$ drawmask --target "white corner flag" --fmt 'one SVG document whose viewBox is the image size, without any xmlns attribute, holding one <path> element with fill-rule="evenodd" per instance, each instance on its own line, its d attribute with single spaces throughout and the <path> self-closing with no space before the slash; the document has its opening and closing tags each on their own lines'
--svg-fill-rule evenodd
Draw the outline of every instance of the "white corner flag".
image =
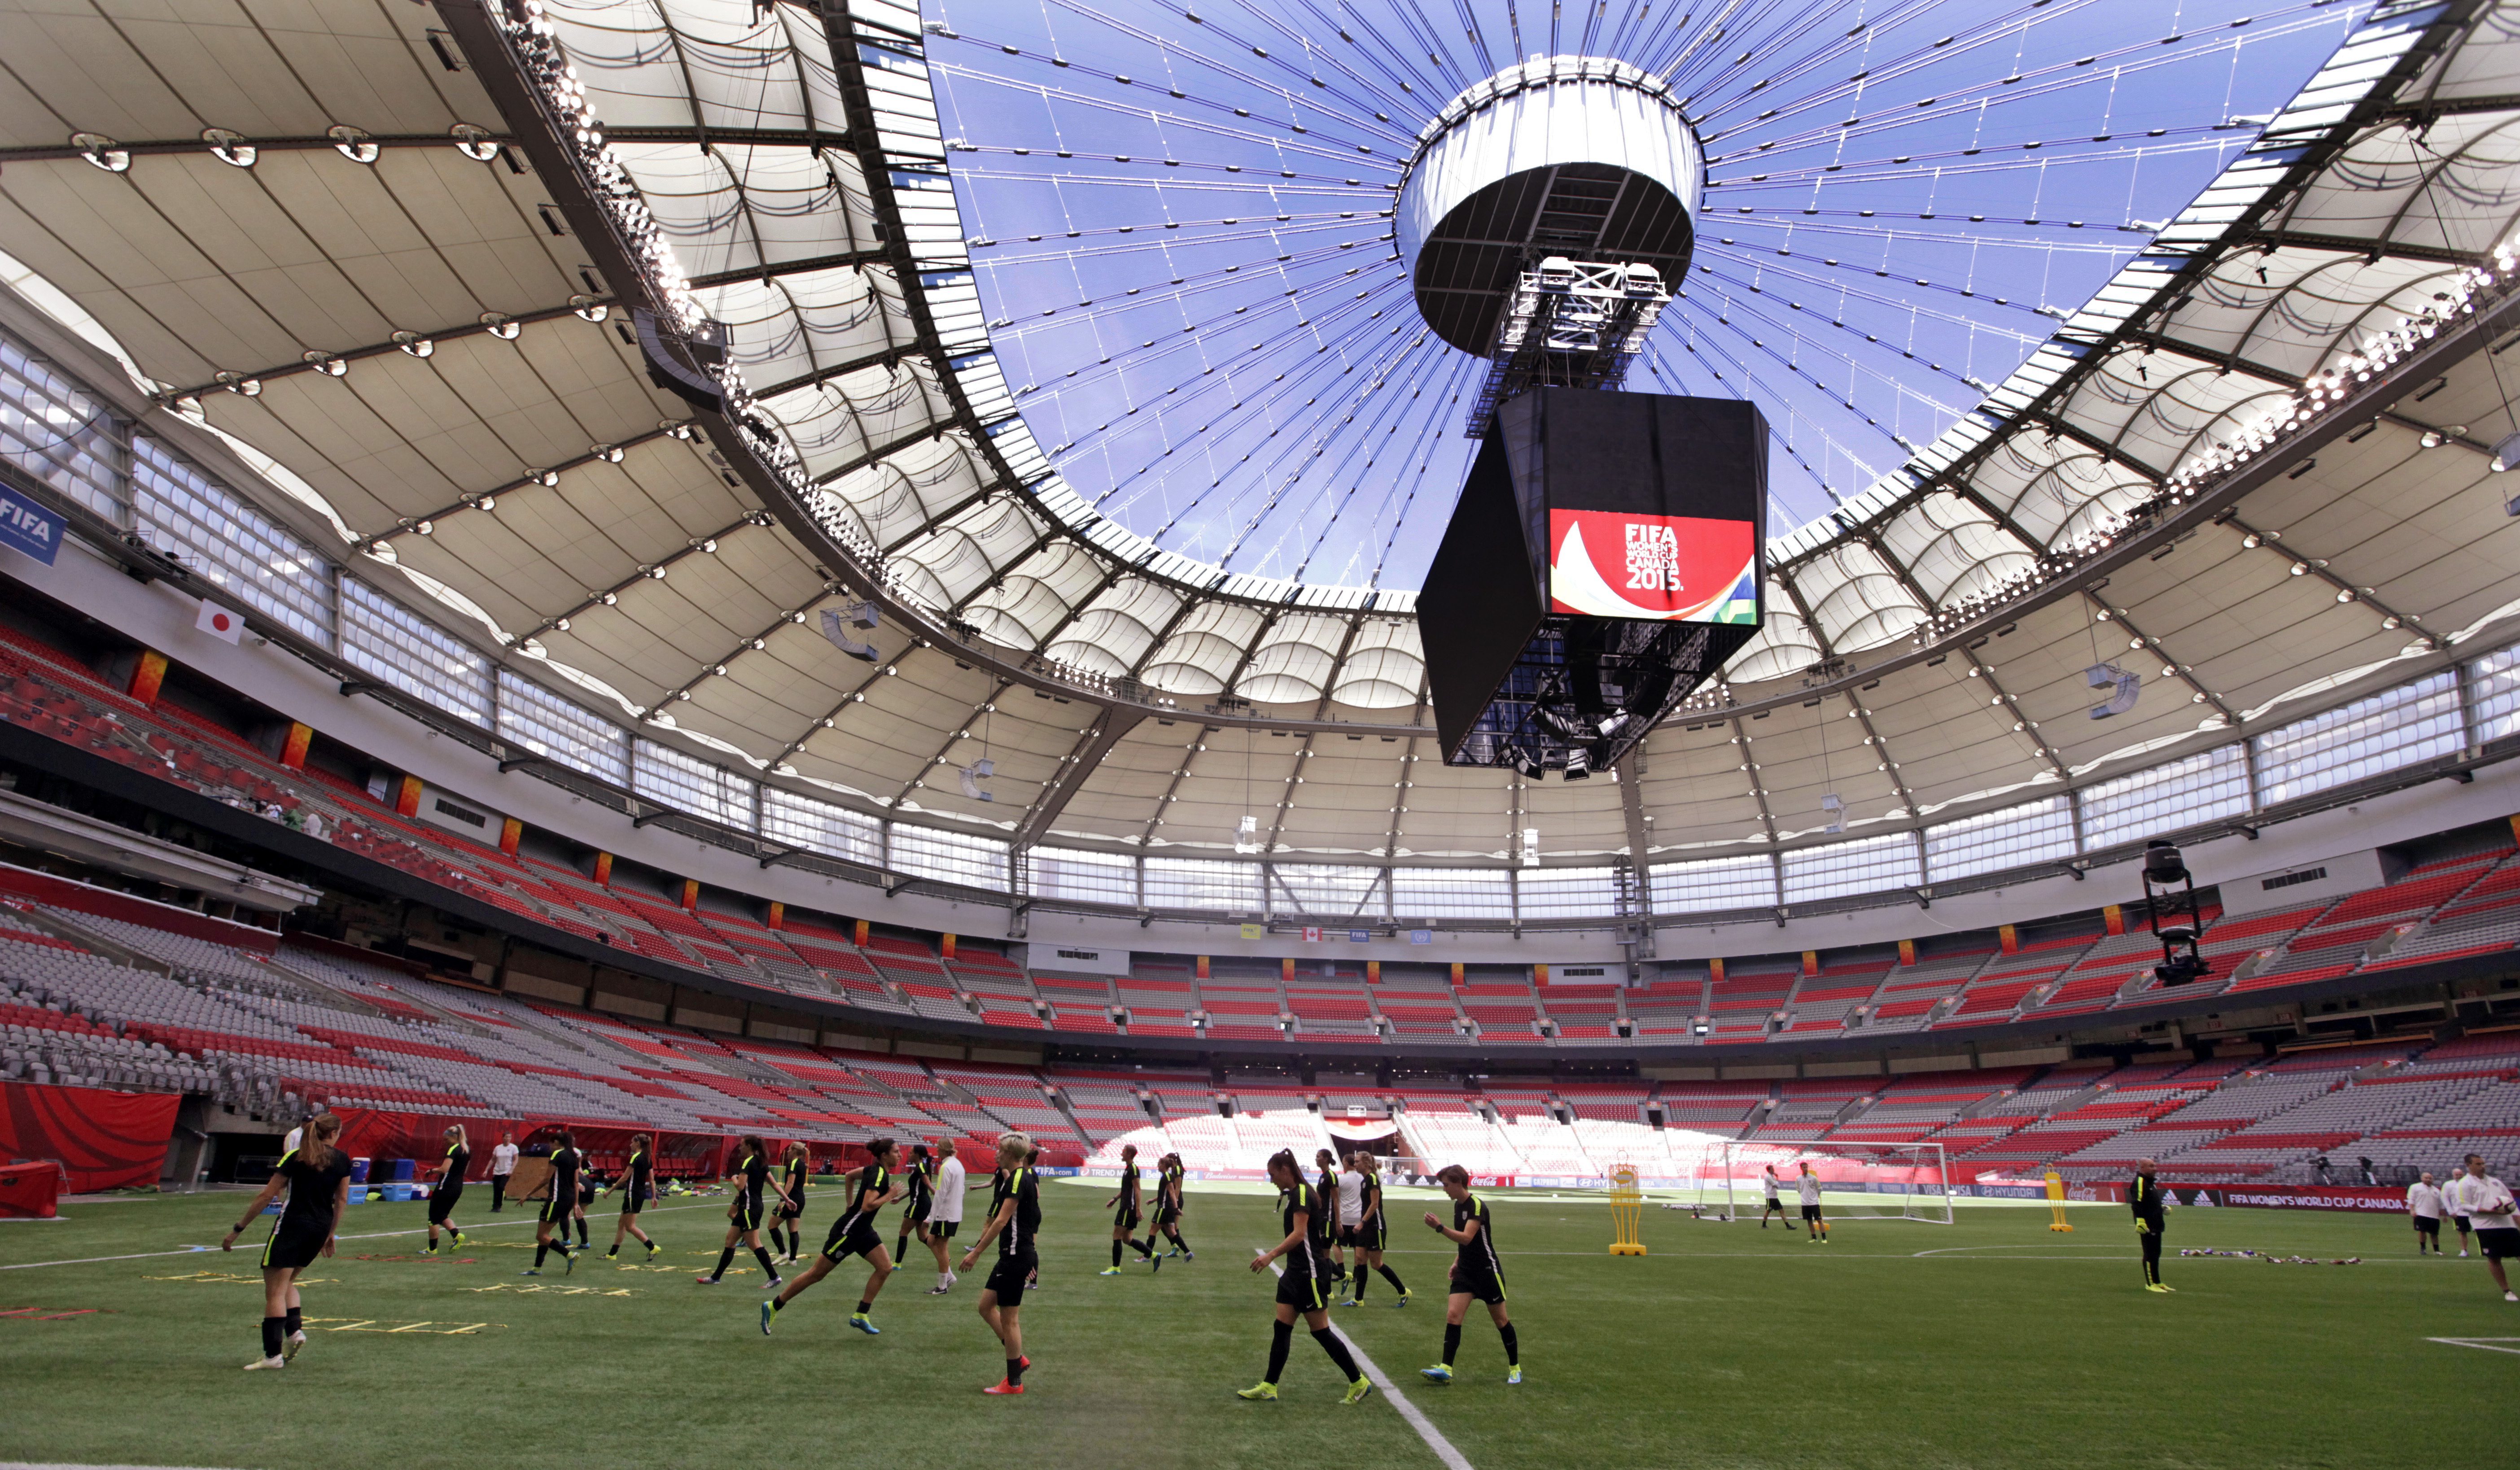
<svg viewBox="0 0 2520 1470">
<path fill-rule="evenodd" d="M 197 628 L 232 645 L 239 644 L 244 628 L 243 618 L 239 614 L 204 599 L 197 619 Z"/>
</svg>

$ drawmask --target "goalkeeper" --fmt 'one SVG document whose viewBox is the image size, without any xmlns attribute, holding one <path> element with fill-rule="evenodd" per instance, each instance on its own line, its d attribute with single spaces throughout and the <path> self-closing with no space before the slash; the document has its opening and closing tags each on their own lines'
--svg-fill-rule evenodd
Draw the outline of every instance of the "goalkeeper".
<svg viewBox="0 0 2520 1470">
<path fill-rule="evenodd" d="M 2176 1291 L 2162 1283 L 2160 1270 L 2163 1237 L 2166 1226 L 2166 1209 L 2155 1176 L 2157 1162 L 2149 1158 L 2139 1161 L 2137 1174 L 2129 1188 L 2129 1199 L 2141 1250 L 2145 1291 L 2155 1293 L 2170 1293 Z"/>
</svg>

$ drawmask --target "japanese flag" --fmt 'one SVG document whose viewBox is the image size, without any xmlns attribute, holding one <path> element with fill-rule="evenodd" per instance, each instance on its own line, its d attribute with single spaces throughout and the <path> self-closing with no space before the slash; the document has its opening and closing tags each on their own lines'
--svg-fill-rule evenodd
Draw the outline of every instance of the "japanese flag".
<svg viewBox="0 0 2520 1470">
<path fill-rule="evenodd" d="M 239 644 L 244 629 L 243 616 L 204 599 L 197 619 L 197 628 L 232 645 Z"/>
</svg>

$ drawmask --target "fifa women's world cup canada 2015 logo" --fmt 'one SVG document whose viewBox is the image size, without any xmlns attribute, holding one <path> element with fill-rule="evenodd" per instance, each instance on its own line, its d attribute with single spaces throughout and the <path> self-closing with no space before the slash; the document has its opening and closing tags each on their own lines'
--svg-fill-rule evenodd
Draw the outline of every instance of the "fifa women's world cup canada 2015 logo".
<svg viewBox="0 0 2520 1470">
<path fill-rule="evenodd" d="M 1550 591 L 1552 612 L 1639 620 L 1751 623 L 1757 619 L 1754 574 L 1755 527 L 1750 521 L 1552 509 Z"/>
</svg>

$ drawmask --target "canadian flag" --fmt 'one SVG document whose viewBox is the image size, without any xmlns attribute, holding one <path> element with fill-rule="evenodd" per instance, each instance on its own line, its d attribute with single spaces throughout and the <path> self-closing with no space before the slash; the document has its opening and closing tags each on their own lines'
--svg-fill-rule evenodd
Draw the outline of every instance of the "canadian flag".
<svg viewBox="0 0 2520 1470">
<path fill-rule="evenodd" d="M 1302 937 L 1305 942 L 1321 942 L 1323 931 L 1317 927 L 1307 927 L 1302 932 Z"/>
<path fill-rule="evenodd" d="M 239 644 L 244 628 L 242 615 L 204 599 L 196 621 L 197 628 L 232 645 Z"/>
</svg>

